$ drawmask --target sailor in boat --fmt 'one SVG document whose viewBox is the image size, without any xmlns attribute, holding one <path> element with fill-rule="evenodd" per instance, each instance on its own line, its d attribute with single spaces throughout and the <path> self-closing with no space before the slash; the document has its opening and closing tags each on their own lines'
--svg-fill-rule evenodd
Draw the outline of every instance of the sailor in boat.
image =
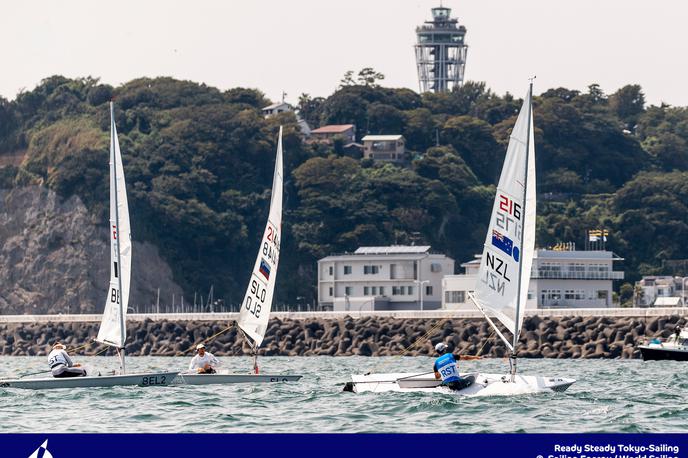
<svg viewBox="0 0 688 458">
<path fill-rule="evenodd" d="M 79 363 L 74 363 L 65 349 L 65 345 L 57 341 L 53 346 L 52 350 L 48 357 L 49 364 L 53 377 L 58 378 L 75 377 L 86 376 L 86 370 L 82 368 Z"/>
<path fill-rule="evenodd" d="M 472 375 L 461 377 L 459 373 L 457 360 L 471 360 L 480 359 L 480 356 L 474 356 L 464 355 L 456 356 L 449 352 L 448 346 L 445 343 L 441 342 L 434 347 L 440 356 L 437 358 L 433 367 L 434 374 L 436 379 L 442 379 L 442 385 L 446 386 L 452 390 L 458 391 L 471 385 L 475 381 L 475 377 Z"/>
<path fill-rule="evenodd" d="M 205 351 L 205 345 L 201 343 L 196 346 L 197 354 L 192 359 L 189 366 L 189 371 L 194 371 L 200 374 L 212 374 L 216 373 L 215 367 L 220 364 L 219 360 L 212 354 Z"/>
</svg>

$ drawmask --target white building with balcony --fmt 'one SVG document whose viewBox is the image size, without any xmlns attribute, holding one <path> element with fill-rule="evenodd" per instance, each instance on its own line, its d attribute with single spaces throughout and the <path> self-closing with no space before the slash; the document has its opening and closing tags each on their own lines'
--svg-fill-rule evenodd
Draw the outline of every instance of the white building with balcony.
<svg viewBox="0 0 688 458">
<path fill-rule="evenodd" d="M 624 272 L 613 270 L 613 262 L 624 260 L 609 251 L 574 251 L 536 250 L 534 254 L 526 308 L 595 308 L 612 307 L 612 284 L 614 280 L 623 280 Z M 446 276 L 442 281 L 443 301 L 442 308 L 453 309 L 473 309 L 474 306 L 466 293 L 474 290 L 480 263 L 480 255 L 473 260 L 461 265 L 465 270 L 465 274 Z"/>
<path fill-rule="evenodd" d="M 362 138 L 364 147 L 363 152 L 364 158 L 385 162 L 401 163 L 406 161 L 405 148 L 405 138 L 401 135 L 367 135 Z"/>
<path fill-rule="evenodd" d="M 384 247 L 360 247 L 354 253 L 328 256 L 318 261 L 318 301 L 322 310 L 348 311 L 385 310 L 428 310 L 442 308 L 442 278 L 446 275 L 454 274 L 454 260 L 442 254 L 431 253 L 430 246 L 388 246 Z"/>
</svg>

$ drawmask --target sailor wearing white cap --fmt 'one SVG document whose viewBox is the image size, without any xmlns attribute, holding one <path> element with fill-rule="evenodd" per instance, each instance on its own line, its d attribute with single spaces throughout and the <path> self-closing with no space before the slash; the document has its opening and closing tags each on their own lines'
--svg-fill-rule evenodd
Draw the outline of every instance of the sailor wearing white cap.
<svg viewBox="0 0 688 458">
<path fill-rule="evenodd" d="M 48 356 L 49 364 L 52 375 L 57 378 L 73 377 L 86 376 L 86 370 L 80 367 L 80 364 L 74 363 L 67 353 L 63 344 L 57 341 L 53 346 L 52 350 Z"/>
<path fill-rule="evenodd" d="M 215 367 L 220 364 L 219 360 L 215 356 L 210 353 L 205 351 L 205 345 L 202 343 L 196 346 L 197 354 L 192 359 L 189 366 L 189 371 L 194 371 L 200 374 L 212 374 L 216 372 Z"/>
</svg>

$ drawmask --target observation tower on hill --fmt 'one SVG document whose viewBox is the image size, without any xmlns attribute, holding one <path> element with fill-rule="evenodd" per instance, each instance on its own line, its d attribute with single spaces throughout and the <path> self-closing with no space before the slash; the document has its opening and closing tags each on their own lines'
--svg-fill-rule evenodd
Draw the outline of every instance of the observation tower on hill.
<svg viewBox="0 0 688 458">
<path fill-rule="evenodd" d="M 416 61 L 420 88 L 420 92 L 446 92 L 463 83 L 467 52 L 468 47 L 465 43 L 466 28 L 458 23 L 458 19 L 450 17 L 451 9 L 446 7 L 440 6 L 431 9 L 433 19 L 416 28 L 417 42 L 415 46 Z"/>
</svg>

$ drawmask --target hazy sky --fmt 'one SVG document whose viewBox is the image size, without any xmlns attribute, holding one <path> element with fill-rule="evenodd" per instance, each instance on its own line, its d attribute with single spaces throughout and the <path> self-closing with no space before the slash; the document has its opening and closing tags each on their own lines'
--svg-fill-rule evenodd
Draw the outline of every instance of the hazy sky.
<svg viewBox="0 0 688 458">
<path fill-rule="evenodd" d="M 75 77 L 92 75 L 114 86 L 140 76 L 171 76 L 205 83 L 224 89 L 239 86 L 259 88 L 276 101 L 284 89 L 292 103 L 302 92 L 325 96 L 334 90 L 345 71 L 371 66 L 386 75 L 385 86 L 418 88 L 413 49 L 416 27 L 430 17 L 430 7 L 438 5 L 439 0 L 250 0 L 234 1 L 120 0 L 113 2 L 87 0 L 25 1 L 4 2 L 0 16 L 1 63 L 0 95 L 13 99 L 21 89 L 32 89 L 43 78 L 55 74 Z M 466 40 L 469 46 L 466 79 L 483 81 L 499 94 L 509 91 L 521 97 L 526 89 L 528 75 L 537 74 L 535 93 L 559 86 L 582 90 L 595 81 L 609 94 L 627 83 L 641 83 L 649 103 L 688 106 L 688 45 L 685 38 L 688 2 L 673 0 L 443 0 L 468 29 Z"/>
</svg>

